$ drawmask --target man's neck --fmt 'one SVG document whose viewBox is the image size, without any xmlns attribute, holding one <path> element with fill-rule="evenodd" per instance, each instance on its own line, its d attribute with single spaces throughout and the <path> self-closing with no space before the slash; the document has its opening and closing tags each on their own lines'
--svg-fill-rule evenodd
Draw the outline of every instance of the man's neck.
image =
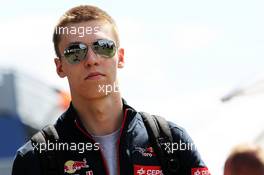
<svg viewBox="0 0 264 175">
<path fill-rule="evenodd" d="M 77 111 L 79 115 L 80 119 L 82 123 L 85 128 L 90 134 L 99 136 L 106 135 L 112 133 L 120 128 L 121 126 L 123 115 L 123 110 L 122 112 L 123 107 L 122 100 L 120 94 L 121 93 L 113 93 L 101 98 L 89 100 L 85 99 L 78 99 L 78 100 L 73 98 L 72 101 L 73 105 Z"/>
</svg>

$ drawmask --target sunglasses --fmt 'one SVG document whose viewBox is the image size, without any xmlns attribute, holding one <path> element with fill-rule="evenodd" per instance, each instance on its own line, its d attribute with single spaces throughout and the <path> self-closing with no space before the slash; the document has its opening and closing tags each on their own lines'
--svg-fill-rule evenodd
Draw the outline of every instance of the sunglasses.
<svg viewBox="0 0 264 175">
<path fill-rule="evenodd" d="M 88 51 L 88 46 L 91 46 L 92 51 L 97 55 L 99 55 L 103 57 L 104 58 L 112 58 L 115 54 L 117 49 L 115 44 L 114 41 L 113 41 L 106 39 L 100 39 L 96 41 L 89 45 L 85 44 L 80 42 L 72 43 L 64 50 L 64 56 L 67 61 L 71 64 L 76 64 L 80 62 L 86 58 L 86 55 Z"/>
</svg>

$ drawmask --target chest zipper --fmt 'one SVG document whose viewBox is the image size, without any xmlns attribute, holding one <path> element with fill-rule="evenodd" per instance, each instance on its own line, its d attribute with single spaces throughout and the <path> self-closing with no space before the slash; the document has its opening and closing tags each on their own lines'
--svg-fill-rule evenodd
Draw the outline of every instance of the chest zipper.
<svg viewBox="0 0 264 175">
<path fill-rule="evenodd" d="M 120 135 L 118 141 L 118 150 L 117 154 L 118 162 L 118 175 L 122 174 L 120 172 L 120 144 L 121 138 L 125 123 L 127 116 L 128 109 L 126 109 L 124 115 L 124 117 L 121 127 Z"/>
<path fill-rule="evenodd" d="M 92 143 L 95 144 L 96 143 L 94 139 L 92 138 L 90 134 L 88 134 L 85 130 L 84 131 L 76 120 L 75 119 L 75 124 L 78 129 L 87 137 L 90 139 L 91 139 Z M 106 161 L 103 155 L 101 150 L 99 149 L 101 159 L 103 160 L 103 165 L 106 172 L 106 175 L 109 175 L 109 171 L 107 167 Z"/>
<path fill-rule="evenodd" d="M 120 143 L 121 137 L 124 127 L 127 116 L 128 109 L 126 109 L 124 113 L 124 116 L 121 127 L 120 134 L 118 141 L 118 150 L 117 154 L 118 162 L 118 175 L 120 175 Z M 82 128 L 76 120 L 75 119 L 75 124 L 78 129 L 87 137 L 92 140 L 92 141 L 94 145 L 95 141 L 89 133 L 88 133 L 83 129 Z M 100 151 L 99 149 L 101 158 L 103 161 L 104 169 L 106 170 L 106 174 L 109 175 L 109 171 L 107 167 L 106 161 L 103 155 L 101 149 Z"/>
</svg>

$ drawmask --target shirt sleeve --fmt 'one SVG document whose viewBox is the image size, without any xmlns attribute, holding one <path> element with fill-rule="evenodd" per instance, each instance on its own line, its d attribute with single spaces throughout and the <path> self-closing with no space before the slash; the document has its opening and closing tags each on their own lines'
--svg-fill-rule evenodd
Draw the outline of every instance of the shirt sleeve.
<svg viewBox="0 0 264 175">
<path fill-rule="evenodd" d="M 32 149 L 31 142 L 28 142 L 18 150 L 13 163 L 12 170 L 12 175 L 41 175 L 40 166 L 40 165 L 39 161 L 37 157 L 34 153 L 34 150 Z"/>
<path fill-rule="evenodd" d="M 210 173 L 206 165 L 202 159 L 193 141 L 184 128 L 178 126 L 172 123 L 170 123 L 172 134 L 173 139 L 174 141 L 171 146 L 171 150 L 176 153 L 176 154 L 179 159 L 180 169 L 180 173 L 178 174 L 185 175 L 210 175 Z"/>
</svg>

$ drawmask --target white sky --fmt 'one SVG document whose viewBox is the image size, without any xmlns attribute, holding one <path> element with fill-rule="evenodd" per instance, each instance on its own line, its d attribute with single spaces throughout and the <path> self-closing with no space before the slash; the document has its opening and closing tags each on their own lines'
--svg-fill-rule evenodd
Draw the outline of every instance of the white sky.
<svg viewBox="0 0 264 175">
<path fill-rule="evenodd" d="M 67 84 L 66 80 L 59 79 L 56 75 L 53 62 L 54 54 L 52 42 L 52 36 L 53 28 L 59 18 L 67 9 L 80 4 L 94 4 L 107 11 L 116 21 L 120 29 L 121 40 L 126 52 L 126 64 L 124 69 L 119 71 L 122 94 L 131 105 L 138 109 L 162 115 L 186 128 L 196 143 L 213 174 L 220 175 L 225 158 L 230 148 L 237 143 L 254 139 L 263 129 L 263 117 L 264 111 L 259 104 L 263 104 L 264 96 L 258 95 L 252 95 L 235 99 L 229 103 L 223 104 L 219 100 L 234 87 L 252 80 L 255 75 L 264 75 L 262 68 L 264 64 L 264 25 L 263 21 L 264 13 L 263 9 L 264 1 L 258 0 L 245 1 L 231 0 L 214 1 L 210 0 L 164 1 L 137 0 L 131 1 L 112 0 L 104 1 L 64 1 L 60 0 L 54 1 L 49 0 L 40 2 L 34 1 L 9 1 L 1 2 L 0 55 L 0 68 L 11 68 L 19 70 L 45 82 L 45 83 L 67 89 Z"/>
</svg>

